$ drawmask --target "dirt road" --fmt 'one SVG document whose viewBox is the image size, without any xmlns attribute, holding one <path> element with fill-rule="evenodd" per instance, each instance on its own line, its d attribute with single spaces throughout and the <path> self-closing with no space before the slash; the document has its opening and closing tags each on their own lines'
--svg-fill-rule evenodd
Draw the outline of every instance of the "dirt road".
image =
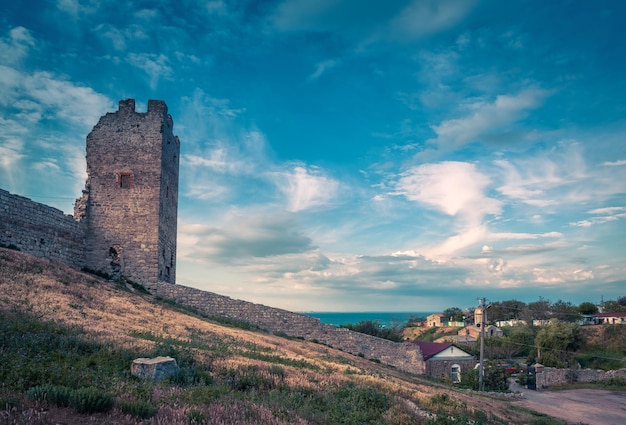
<svg viewBox="0 0 626 425">
<path fill-rule="evenodd" d="M 512 389 L 524 392 L 525 398 L 516 403 L 536 411 L 576 424 L 603 425 L 626 425 L 626 393 L 614 391 L 583 389 L 556 391 L 534 391 L 520 388 Z"/>
</svg>

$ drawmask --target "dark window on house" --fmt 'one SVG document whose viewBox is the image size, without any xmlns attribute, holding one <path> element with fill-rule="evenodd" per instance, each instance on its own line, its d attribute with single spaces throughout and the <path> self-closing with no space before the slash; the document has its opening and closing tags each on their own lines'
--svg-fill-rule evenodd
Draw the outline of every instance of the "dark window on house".
<svg viewBox="0 0 626 425">
<path fill-rule="evenodd" d="M 167 267 L 166 265 L 166 276 L 169 277 L 170 275 L 170 267 Z"/>
<path fill-rule="evenodd" d="M 120 187 L 120 188 L 125 189 L 130 189 L 132 186 L 132 175 L 129 173 L 122 173 L 121 172 L 119 181 Z"/>
</svg>

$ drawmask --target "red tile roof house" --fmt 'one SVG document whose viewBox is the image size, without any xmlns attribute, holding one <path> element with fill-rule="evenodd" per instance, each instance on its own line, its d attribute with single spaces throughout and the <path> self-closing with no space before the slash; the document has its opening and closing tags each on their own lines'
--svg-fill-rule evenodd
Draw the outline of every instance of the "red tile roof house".
<svg viewBox="0 0 626 425">
<path fill-rule="evenodd" d="M 470 354 L 457 347 L 450 343 L 442 343 L 422 341 L 413 342 L 419 346 L 426 365 L 426 375 L 440 379 L 450 379 L 454 382 L 460 382 L 462 373 L 475 367 L 476 363 L 476 359 Z"/>
<path fill-rule="evenodd" d="M 612 313 L 598 313 L 594 315 L 594 322 L 597 324 L 626 324 L 626 312 L 614 312 Z"/>
</svg>

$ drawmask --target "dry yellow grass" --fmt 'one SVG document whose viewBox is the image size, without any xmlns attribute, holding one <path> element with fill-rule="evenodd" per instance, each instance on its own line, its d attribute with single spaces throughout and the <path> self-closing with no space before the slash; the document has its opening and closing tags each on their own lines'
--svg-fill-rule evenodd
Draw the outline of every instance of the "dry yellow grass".
<svg viewBox="0 0 626 425">
<path fill-rule="evenodd" d="M 332 387 L 347 381 L 354 381 L 381 389 L 410 411 L 414 411 L 418 406 L 427 407 L 435 395 L 449 393 L 452 409 L 464 409 L 471 412 L 476 408 L 489 413 L 501 423 L 530 423 L 531 414 L 522 410 L 511 408 L 513 402 L 454 391 L 448 388 L 319 344 L 226 326 L 179 311 L 171 305 L 155 302 L 154 297 L 129 291 L 116 284 L 77 271 L 65 266 L 6 249 L 0 248 L 0 310 L 15 310 L 28 311 L 44 320 L 79 326 L 91 337 L 110 342 L 120 347 L 148 347 L 155 343 L 135 335 L 148 334 L 192 342 L 199 334 L 203 340 L 215 339 L 236 348 L 227 356 L 216 358 L 200 349 L 195 351 L 199 361 L 211 361 L 216 368 L 256 365 L 268 367 L 262 360 L 255 360 L 244 355 L 247 350 L 258 349 L 284 359 L 306 362 L 316 368 L 283 367 L 285 382 L 291 387 L 311 387 L 318 388 Z"/>
</svg>

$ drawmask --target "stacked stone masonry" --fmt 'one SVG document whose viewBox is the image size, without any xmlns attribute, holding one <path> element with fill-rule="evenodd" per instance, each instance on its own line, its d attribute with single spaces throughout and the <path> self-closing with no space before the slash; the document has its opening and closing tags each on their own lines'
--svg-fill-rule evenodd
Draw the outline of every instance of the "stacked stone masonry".
<svg viewBox="0 0 626 425">
<path fill-rule="evenodd" d="M 135 100 L 129 99 L 119 102 L 119 110 L 102 117 L 87 137 L 86 156 L 88 177 L 83 195 L 76 203 L 74 215 L 86 224 L 85 260 L 87 267 L 116 276 L 122 276 L 146 284 L 156 281 L 175 283 L 178 182 L 180 142 L 173 134 L 173 121 L 163 101 L 149 100 L 147 113 L 135 112 Z"/>
<path fill-rule="evenodd" d="M 235 299 L 180 285 L 171 285 L 164 283 L 154 284 L 152 288 L 154 294 L 163 298 L 172 300 L 182 305 L 194 308 L 208 315 L 224 317 L 240 320 L 253 324 L 269 332 L 283 334 L 321 343 L 343 351 L 394 366 L 401 370 L 416 374 L 425 374 L 425 364 L 419 347 L 410 343 L 398 343 L 320 323 L 319 319 L 288 311 Z"/>
<path fill-rule="evenodd" d="M 64 263 L 76 268 L 82 267 L 84 263 L 84 230 L 82 225 L 70 216 L 57 209 L 8 192 L 0 188 L 0 245 L 15 247 L 21 251 L 35 256 L 47 258 L 52 261 Z"/>
<path fill-rule="evenodd" d="M 450 372 L 453 365 L 459 365 L 462 373 L 465 373 L 469 370 L 473 369 L 477 362 L 475 359 L 460 360 L 458 359 L 452 359 L 448 360 L 435 360 L 437 361 L 430 360 L 426 361 L 426 368 L 425 373 L 429 376 L 442 379 L 450 378 Z"/>
<path fill-rule="evenodd" d="M 544 367 L 542 372 L 536 374 L 536 385 L 538 389 L 567 384 L 574 382 L 600 382 L 608 380 L 612 378 L 617 378 L 626 379 L 626 369 L 611 370 L 607 371 L 591 369 L 567 369 Z"/>
</svg>

